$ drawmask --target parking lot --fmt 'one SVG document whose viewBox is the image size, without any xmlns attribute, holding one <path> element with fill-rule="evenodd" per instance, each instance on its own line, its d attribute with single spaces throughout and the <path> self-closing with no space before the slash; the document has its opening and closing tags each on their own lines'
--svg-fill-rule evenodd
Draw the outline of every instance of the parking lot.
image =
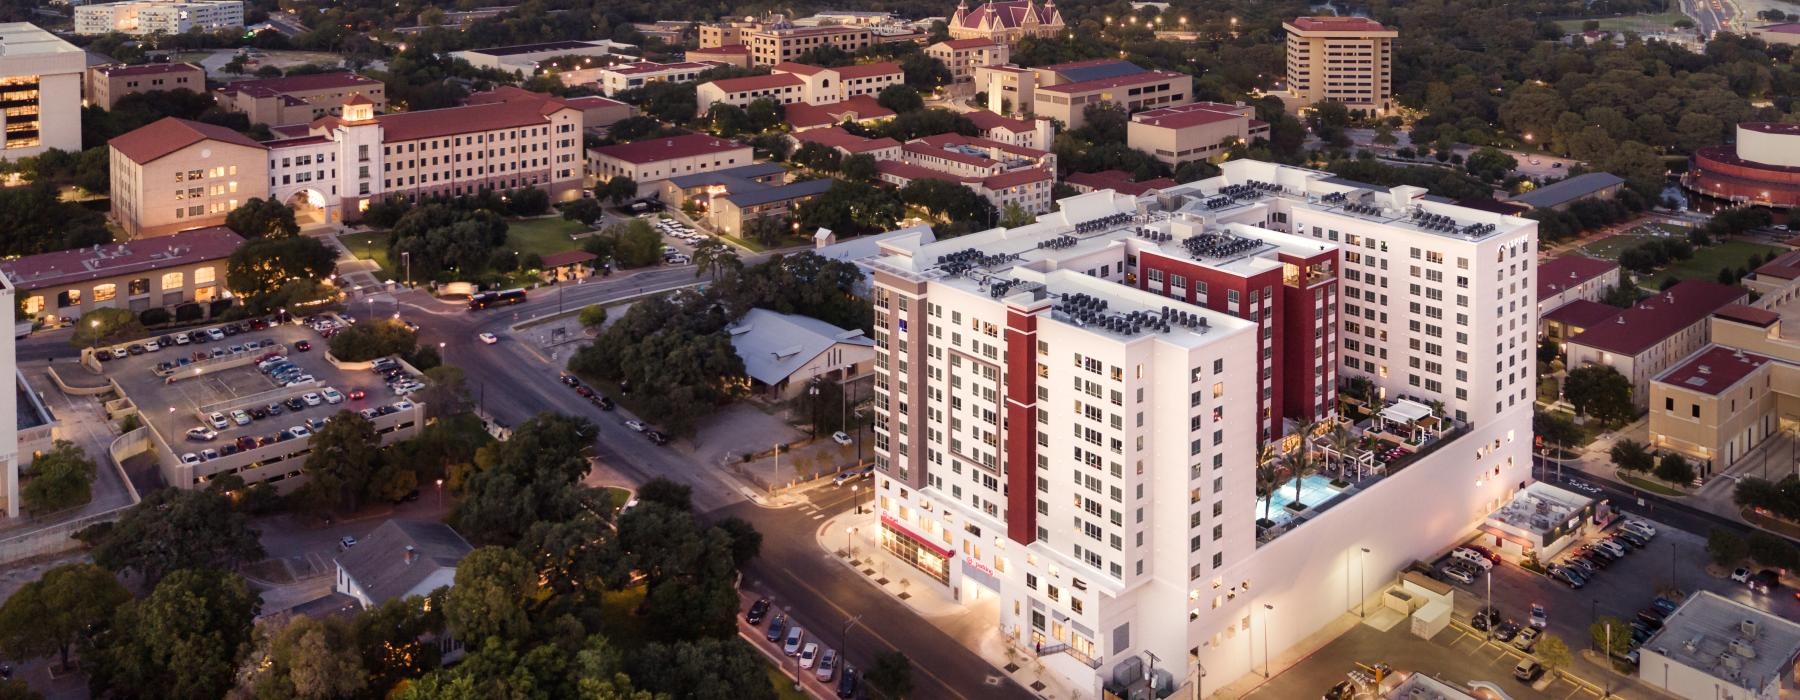
<svg viewBox="0 0 1800 700">
<path fill-rule="evenodd" d="M 343 370 L 325 359 L 325 339 L 311 327 L 288 322 L 257 330 L 248 329 L 218 341 L 194 342 L 105 362 L 101 369 L 116 381 L 170 448 L 163 460 L 197 459 L 208 460 L 303 435 L 323 425 L 325 419 L 341 409 L 362 410 L 399 402 L 379 376 L 367 370 Z M 285 355 L 296 371 L 284 377 L 299 382 L 287 387 L 257 367 L 258 360 L 273 355 Z M 175 369 L 172 379 L 156 369 L 182 359 L 202 358 L 209 359 Z M 223 420 L 222 427 L 211 418 L 216 411 Z M 201 435 L 188 435 L 195 428 L 202 428 Z M 212 359 L 215 348 L 224 353 Z"/>
<path fill-rule="evenodd" d="M 1362 666 L 1386 663 L 1397 672 L 1424 673 L 1457 686 L 1476 681 L 1491 683 L 1515 699 L 1562 700 L 1597 698 L 1600 694 L 1570 680 L 1552 680 L 1541 689 L 1514 679 L 1511 672 L 1524 654 L 1504 644 L 1487 642 L 1461 624 L 1454 624 L 1429 640 L 1416 637 L 1404 622 L 1386 630 L 1360 624 L 1307 657 L 1304 662 L 1285 671 L 1251 692 L 1247 697 L 1270 700 L 1320 697 Z M 1375 697 L 1362 693 L 1359 698 Z"/>
</svg>

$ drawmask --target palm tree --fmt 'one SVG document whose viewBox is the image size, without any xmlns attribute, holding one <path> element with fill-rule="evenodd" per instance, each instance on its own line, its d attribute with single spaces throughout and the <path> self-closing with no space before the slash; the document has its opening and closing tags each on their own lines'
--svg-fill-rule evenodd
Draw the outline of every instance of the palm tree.
<svg viewBox="0 0 1800 700">
<path fill-rule="evenodd" d="M 1273 442 L 1264 447 L 1258 461 L 1255 472 L 1256 486 L 1256 494 L 1262 500 L 1264 507 L 1263 520 L 1268 521 L 1272 500 L 1282 467 L 1283 457 L 1277 453 Z"/>
<path fill-rule="evenodd" d="M 1332 421 L 1327 434 L 1327 438 L 1332 447 L 1338 463 L 1340 479 L 1347 462 L 1347 456 L 1346 451 L 1349 444 L 1349 433 L 1345 422 L 1341 418 Z"/>
</svg>

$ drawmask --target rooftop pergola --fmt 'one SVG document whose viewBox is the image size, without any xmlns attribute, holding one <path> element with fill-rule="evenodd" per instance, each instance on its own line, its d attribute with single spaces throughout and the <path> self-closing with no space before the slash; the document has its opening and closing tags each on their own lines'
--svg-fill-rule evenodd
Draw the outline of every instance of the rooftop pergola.
<svg viewBox="0 0 1800 700">
<path fill-rule="evenodd" d="M 1408 435 L 1413 442 L 1421 442 L 1437 435 L 1440 422 L 1433 410 L 1424 404 L 1408 399 L 1398 399 L 1383 408 L 1378 415 L 1385 433 L 1390 426 L 1398 426 L 1404 428 L 1403 435 Z"/>
</svg>

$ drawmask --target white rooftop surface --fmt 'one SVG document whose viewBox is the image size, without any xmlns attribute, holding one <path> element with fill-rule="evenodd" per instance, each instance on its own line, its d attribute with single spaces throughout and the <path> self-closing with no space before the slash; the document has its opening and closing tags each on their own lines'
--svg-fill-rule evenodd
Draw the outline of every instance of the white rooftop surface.
<svg viewBox="0 0 1800 700">
<path fill-rule="evenodd" d="M 878 234 L 860 236 L 814 249 L 813 253 L 829 259 L 845 262 L 856 262 L 875 257 L 880 254 L 880 243 L 911 235 L 921 235 L 923 240 L 927 242 L 935 241 L 935 237 L 929 225 L 919 224 Z"/>
<path fill-rule="evenodd" d="M 777 384 L 837 343 L 872 346 L 874 341 L 859 330 L 845 330 L 823 321 L 804 316 L 779 313 L 763 309 L 753 309 L 729 329 L 732 344 L 744 362 L 747 375 L 766 384 Z"/>
<path fill-rule="evenodd" d="M 1429 407 L 1408 399 L 1399 399 L 1392 405 L 1385 408 L 1381 411 L 1381 417 L 1390 421 L 1404 423 L 1416 421 L 1431 415 L 1432 411 Z"/>
<path fill-rule="evenodd" d="M 1374 221 L 1462 240 L 1475 241 L 1529 227 L 1534 223 L 1526 219 L 1429 200 L 1424 189 L 1410 186 L 1379 187 L 1361 185 L 1336 178 L 1328 172 L 1251 160 L 1234 160 L 1221 164 L 1221 175 L 1165 189 L 1162 195 L 1186 195 L 1194 199 L 1175 210 L 1206 216 L 1221 216 L 1258 205 L 1259 200 L 1277 196 L 1301 208 Z M 1238 186 L 1258 184 L 1269 185 L 1252 196 L 1242 196 L 1208 206 Z M 1442 217 L 1446 226 L 1431 226 L 1425 216 Z"/>
<path fill-rule="evenodd" d="M 1643 644 L 1642 649 L 1660 654 L 1676 662 L 1744 688 L 1758 691 L 1766 686 L 1773 676 L 1791 671 L 1791 663 L 1800 651 L 1800 624 L 1706 591 L 1701 591 L 1692 596 L 1664 621 L 1664 627 Z"/>
<path fill-rule="evenodd" d="M 16 22 L 14 23 L 0 23 L 0 56 L 11 57 L 37 56 L 51 54 L 82 54 L 83 50 L 30 23 Z"/>
<path fill-rule="evenodd" d="M 1489 518 L 1533 534 L 1544 535 L 1560 525 L 1564 525 L 1582 509 L 1592 502 L 1590 498 L 1541 482 L 1533 482 L 1513 496 L 1511 500 L 1489 516 Z"/>
</svg>

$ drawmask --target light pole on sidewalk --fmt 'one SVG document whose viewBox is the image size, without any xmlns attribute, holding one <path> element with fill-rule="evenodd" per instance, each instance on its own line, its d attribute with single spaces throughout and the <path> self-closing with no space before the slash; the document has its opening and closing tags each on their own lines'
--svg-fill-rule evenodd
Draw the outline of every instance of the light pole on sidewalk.
<svg viewBox="0 0 1800 700">
<path fill-rule="evenodd" d="M 443 479 L 440 478 L 436 480 L 438 507 L 441 511 L 443 496 Z"/>
<path fill-rule="evenodd" d="M 1265 664 L 1264 674 L 1266 679 L 1271 677 L 1272 663 L 1269 652 L 1269 637 L 1270 633 L 1269 624 L 1269 618 L 1274 608 L 1272 604 L 1265 603 L 1263 607 L 1265 608 L 1265 615 L 1263 616 L 1264 638 Z"/>
<path fill-rule="evenodd" d="M 1359 575 L 1360 597 L 1358 605 L 1359 613 L 1359 618 L 1366 618 L 1366 556 L 1372 551 L 1368 548 L 1363 546 L 1360 550 L 1362 556 L 1359 559 Z"/>
<path fill-rule="evenodd" d="M 846 527 L 846 558 L 854 558 L 853 537 L 856 531 L 856 527 L 852 526 Z"/>
</svg>

